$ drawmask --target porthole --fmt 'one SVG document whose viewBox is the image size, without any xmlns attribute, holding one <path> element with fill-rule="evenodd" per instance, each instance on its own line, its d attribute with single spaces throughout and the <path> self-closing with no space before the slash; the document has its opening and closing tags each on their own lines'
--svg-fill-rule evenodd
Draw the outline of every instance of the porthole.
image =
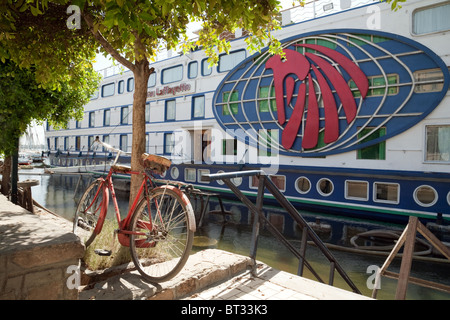
<svg viewBox="0 0 450 320">
<path fill-rule="evenodd" d="M 240 186 L 242 183 L 242 177 L 234 177 L 236 178 L 232 178 L 231 181 L 236 187 Z"/>
<path fill-rule="evenodd" d="M 179 170 L 178 168 L 174 166 L 174 168 L 173 166 L 170 170 L 170 172 L 172 179 L 178 179 L 179 175 Z"/>
<path fill-rule="evenodd" d="M 224 185 L 224 182 L 220 179 L 216 180 L 216 182 L 220 185 Z M 221 173 L 225 173 L 224 172 L 223 170 L 219 170 L 218 172 L 217 170 L 217 174 Z"/>
<path fill-rule="evenodd" d="M 450 191 L 447 195 L 447 202 L 450 206 Z"/>
<path fill-rule="evenodd" d="M 321 178 L 317 183 L 317 190 L 319 193 L 320 194 L 324 196 L 328 196 L 331 195 L 334 189 L 334 185 L 333 185 L 332 181 L 326 178 Z"/>
<path fill-rule="evenodd" d="M 415 202 L 421 206 L 425 207 L 429 207 L 433 205 L 437 202 L 438 198 L 438 195 L 436 191 L 433 187 L 426 185 L 422 185 L 415 189 L 413 197 L 414 197 Z"/>
<path fill-rule="evenodd" d="M 311 183 L 309 179 L 303 176 L 298 178 L 297 179 L 295 183 L 295 187 L 298 193 L 305 194 L 309 192 L 311 188 Z"/>
</svg>

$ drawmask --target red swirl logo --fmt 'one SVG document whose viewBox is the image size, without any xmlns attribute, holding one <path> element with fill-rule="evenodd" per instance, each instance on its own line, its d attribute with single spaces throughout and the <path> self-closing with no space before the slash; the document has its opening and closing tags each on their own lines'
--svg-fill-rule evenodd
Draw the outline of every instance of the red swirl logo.
<svg viewBox="0 0 450 320">
<path fill-rule="evenodd" d="M 266 69 L 272 69 L 273 73 L 278 119 L 280 125 L 286 124 L 282 133 L 281 144 L 287 150 L 292 147 L 297 137 L 304 114 L 307 99 L 307 113 L 303 132 L 302 145 L 303 149 L 310 149 L 317 146 L 320 128 L 319 105 L 314 83 L 314 79 L 319 86 L 324 108 L 324 142 L 328 144 L 337 140 L 339 136 L 339 128 L 338 105 L 330 84 L 335 90 L 344 110 L 347 124 L 351 123 L 356 117 L 357 109 L 355 99 L 348 84 L 342 75 L 329 61 L 332 61 L 341 67 L 355 83 L 363 100 L 366 96 L 369 88 L 368 78 L 355 63 L 341 53 L 323 46 L 311 44 L 297 44 L 293 46 L 308 48 L 321 53 L 327 60 L 318 55 L 308 52 L 302 54 L 292 49 L 283 49 L 287 59 L 282 60 L 280 56 L 274 56 L 268 59 L 265 66 Z M 296 80 L 301 81 L 297 94 L 297 98 L 290 118 L 286 120 L 286 109 L 293 100 Z"/>
</svg>

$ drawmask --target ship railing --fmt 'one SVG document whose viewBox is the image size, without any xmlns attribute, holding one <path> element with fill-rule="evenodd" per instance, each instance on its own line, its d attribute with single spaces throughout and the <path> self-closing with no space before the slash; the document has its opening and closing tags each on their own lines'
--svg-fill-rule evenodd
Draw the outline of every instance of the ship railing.
<svg viewBox="0 0 450 320">
<path fill-rule="evenodd" d="M 314 0 L 312 1 L 307 1 L 302 5 L 298 5 L 281 11 L 281 16 L 278 18 L 282 26 L 301 22 L 318 18 L 352 9 L 374 3 L 375 2 L 372 0 Z"/>
<path fill-rule="evenodd" d="M 307 1 L 302 5 L 295 6 L 280 11 L 280 15 L 276 18 L 281 22 L 281 26 L 285 26 L 310 20 L 341 12 L 374 3 L 374 0 L 315 0 L 311 1 Z M 172 56 L 182 54 L 183 42 L 174 50 L 169 50 L 163 49 L 159 50 L 155 58 L 155 62 L 171 58 Z M 123 73 L 130 70 L 120 65 L 114 65 L 109 67 L 104 68 L 97 71 L 104 78 Z M 248 32 L 241 29 L 237 29 L 234 34 L 230 32 L 225 32 L 220 36 L 230 40 L 247 36 Z M 188 40 L 190 42 L 195 42 L 199 36 L 195 36 Z"/>
<path fill-rule="evenodd" d="M 314 244 L 327 259 L 330 265 L 329 278 L 328 284 L 333 286 L 335 271 L 337 271 L 354 293 L 362 294 L 343 269 L 331 252 L 307 222 L 298 211 L 280 191 L 272 181 L 268 175 L 262 170 L 248 170 L 235 172 L 208 174 L 202 176 L 202 181 L 210 181 L 219 180 L 223 181 L 242 203 L 244 203 L 250 211 L 253 219 L 252 234 L 250 246 L 250 257 L 253 261 L 255 266 L 256 256 L 260 227 L 263 222 L 265 226 L 299 261 L 297 274 L 302 277 L 305 266 L 310 271 L 319 282 L 325 283 L 321 276 L 317 273 L 306 259 L 306 251 L 309 238 Z M 281 206 L 293 219 L 302 230 L 302 237 L 299 249 L 290 242 L 264 215 L 262 211 L 265 191 L 267 189 Z M 258 187 L 256 205 L 243 194 L 243 193 L 231 180 L 235 178 L 249 177 L 254 175 L 258 180 Z"/>
</svg>

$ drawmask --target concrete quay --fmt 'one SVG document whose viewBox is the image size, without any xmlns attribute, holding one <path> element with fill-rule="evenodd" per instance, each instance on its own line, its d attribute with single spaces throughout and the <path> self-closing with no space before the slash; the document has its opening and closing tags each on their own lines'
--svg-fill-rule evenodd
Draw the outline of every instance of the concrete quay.
<svg viewBox="0 0 450 320">
<path fill-rule="evenodd" d="M 50 300 L 67 300 L 78 299 L 77 290 L 70 289 L 66 284 L 71 274 L 67 272 L 72 266 L 77 267 L 84 254 L 84 246 L 74 234 L 68 231 L 70 223 L 65 220 L 49 214 L 45 215 L 34 214 L 12 203 L 4 196 L 0 194 L 0 300 L 33 300 L 37 299 Z"/>
<path fill-rule="evenodd" d="M 250 268 L 252 264 L 251 258 L 216 249 L 207 249 L 191 255 L 184 269 L 172 280 L 155 285 L 144 282 L 137 271 L 119 275 L 97 283 L 91 288 L 81 289 L 79 296 L 79 300 L 125 300 L 138 299 L 161 300 L 366 300 L 370 298 L 311 280 L 274 269 L 260 262 L 257 262 L 256 275 L 251 275 Z"/>
</svg>

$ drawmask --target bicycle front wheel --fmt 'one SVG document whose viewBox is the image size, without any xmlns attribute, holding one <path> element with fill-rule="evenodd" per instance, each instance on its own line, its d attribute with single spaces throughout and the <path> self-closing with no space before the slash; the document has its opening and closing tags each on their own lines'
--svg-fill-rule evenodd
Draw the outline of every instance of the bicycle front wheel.
<svg viewBox="0 0 450 320">
<path fill-rule="evenodd" d="M 81 240 L 87 248 L 91 244 L 97 235 L 96 230 L 97 225 L 102 223 L 106 212 L 102 212 L 102 209 L 105 204 L 104 198 L 108 196 L 104 193 L 104 188 L 102 184 L 103 180 L 99 179 L 90 184 L 82 196 L 78 204 L 73 221 L 73 231 Z"/>
<path fill-rule="evenodd" d="M 148 198 L 142 200 L 136 211 L 133 214 L 130 224 L 130 248 L 133 261 L 137 269 L 145 279 L 151 282 L 160 282 L 169 280 L 179 273 L 184 266 L 189 256 L 192 246 L 195 228 L 195 219 L 193 209 L 187 197 L 178 190 L 168 186 L 153 189 Z"/>
</svg>

